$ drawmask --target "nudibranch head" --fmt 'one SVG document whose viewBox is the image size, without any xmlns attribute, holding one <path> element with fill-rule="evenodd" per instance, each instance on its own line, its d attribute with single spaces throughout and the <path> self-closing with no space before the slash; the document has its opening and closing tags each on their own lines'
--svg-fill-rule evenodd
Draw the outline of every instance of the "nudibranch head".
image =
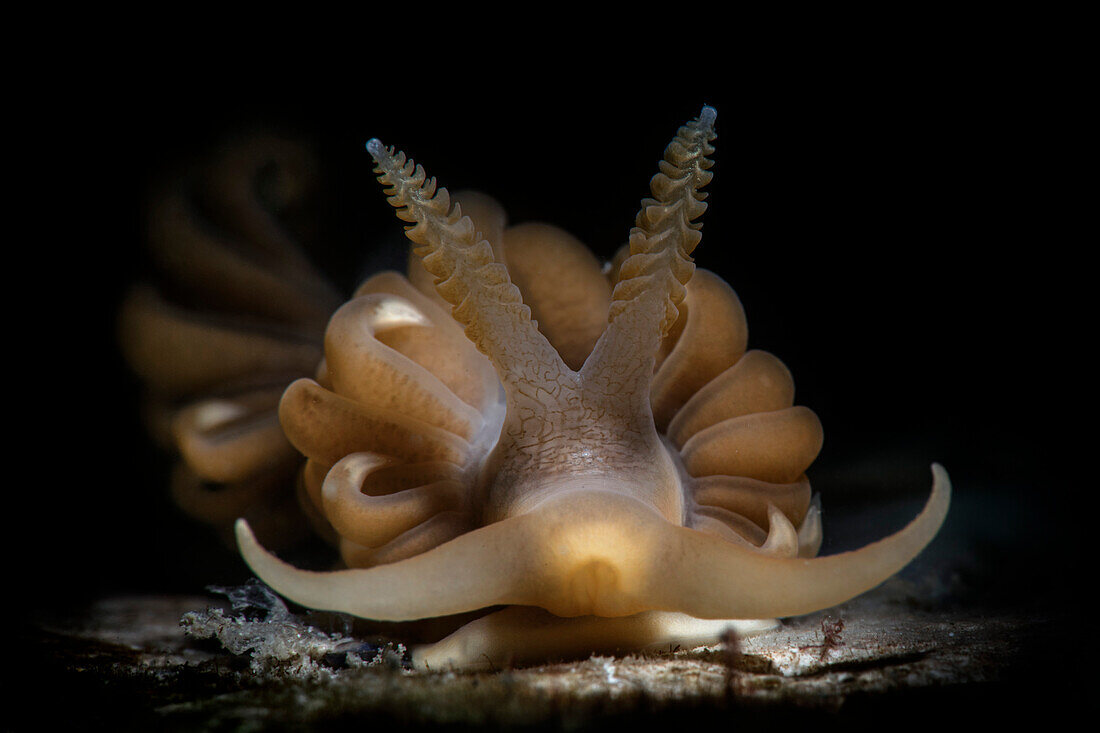
<svg viewBox="0 0 1100 733">
<path fill-rule="evenodd" d="M 805 613 L 838 604 L 879 584 L 909 562 L 935 536 L 950 504 L 947 472 L 933 465 L 933 494 L 919 516 L 900 532 L 854 552 L 819 558 L 821 515 L 805 473 L 822 446 L 822 427 L 811 409 L 795 405 L 792 375 L 775 356 L 749 349 L 744 309 L 728 283 L 693 264 L 711 169 L 716 111 L 706 106 L 668 144 L 625 247 L 606 276 L 595 257 L 571 235 L 546 224 L 509 225 L 497 202 L 477 193 L 451 196 L 405 155 L 373 138 L 366 147 L 414 246 L 408 277 L 389 271 L 368 279 L 328 322 L 320 367 L 287 387 L 278 407 L 282 431 L 307 460 L 300 476 L 306 506 L 319 530 L 337 543 L 348 569 L 323 574 L 295 569 L 262 549 L 243 520 L 236 525 L 241 553 L 258 576 L 300 604 L 383 621 L 456 615 L 502 605 L 510 607 L 476 620 L 417 658 L 464 664 L 503 648 L 537 657 L 548 643 L 564 655 L 567 637 L 597 648 L 599 635 L 627 645 L 713 634 L 713 619 L 764 619 Z M 546 638 L 537 643 L 519 638 L 533 613 Z"/>
</svg>

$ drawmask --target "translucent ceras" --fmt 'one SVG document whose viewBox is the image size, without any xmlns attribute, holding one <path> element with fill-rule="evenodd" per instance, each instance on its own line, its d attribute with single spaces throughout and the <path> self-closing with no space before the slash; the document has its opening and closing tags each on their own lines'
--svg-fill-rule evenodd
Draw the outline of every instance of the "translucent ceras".
<svg viewBox="0 0 1100 733">
<path fill-rule="evenodd" d="M 156 441 L 179 456 L 171 477 L 172 498 L 184 512 L 212 526 L 230 540 L 234 519 L 245 515 L 267 543 L 289 544 L 309 534 L 295 495 L 295 478 L 302 460 L 280 428 L 277 409 L 283 390 L 295 379 L 315 372 L 326 322 L 341 301 L 337 290 L 310 264 L 289 221 L 303 208 L 313 188 L 315 164 L 307 149 L 289 139 L 261 134 L 230 142 L 152 187 L 147 214 L 152 281 L 133 287 L 122 306 L 119 319 L 120 347 L 125 358 L 143 384 L 145 419 Z"/>
</svg>

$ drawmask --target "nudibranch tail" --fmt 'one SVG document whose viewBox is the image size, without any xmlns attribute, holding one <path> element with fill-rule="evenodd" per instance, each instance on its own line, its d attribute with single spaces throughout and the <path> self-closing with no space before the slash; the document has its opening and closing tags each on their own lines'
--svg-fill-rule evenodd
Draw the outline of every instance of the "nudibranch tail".
<svg viewBox="0 0 1100 733">
<path fill-rule="evenodd" d="M 437 188 L 435 178 L 428 179 L 423 167 L 406 158 L 405 154 L 372 139 L 366 147 L 376 162 L 379 181 L 388 186 L 386 193 L 399 218 L 414 223 L 405 233 L 418 246 L 414 251 L 435 279 L 438 292 L 453 308 L 453 317 L 464 326 L 466 336 L 491 360 L 505 386 L 540 381 L 548 369 L 566 373 L 570 371 L 554 348 L 538 330 L 518 289 L 510 280 L 506 266 L 496 261 L 492 247 L 476 230 L 470 218 L 463 216 L 459 205 L 452 206 L 446 188 Z"/>
</svg>

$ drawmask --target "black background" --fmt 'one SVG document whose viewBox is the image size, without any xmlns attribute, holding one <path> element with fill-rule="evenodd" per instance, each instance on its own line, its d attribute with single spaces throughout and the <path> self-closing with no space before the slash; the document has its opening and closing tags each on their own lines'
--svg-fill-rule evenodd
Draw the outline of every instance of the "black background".
<svg viewBox="0 0 1100 733">
<path fill-rule="evenodd" d="M 54 608 L 115 592 L 200 592 L 205 584 L 247 578 L 245 566 L 209 532 L 177 514 L 165 495 L 167 460 L 150 447 L 137 418 L 139 390 L 114 347 L 115 312 L 125 290 L 143 275 L 143 210 L 151 181 L 230 135 L 261 129 L 296 135 L 313 144 L 323 167 L 315 259 L 346 294 L 371 267 L 401 263 L 402 227 L 385 202 L 362 144 L 372 136 L 403 148 L 450 189 L 476 188 L 498 197 L 514 221 L 543 220 L 557 223 L 607 257 L 623 242 L 665 144 L 706 103 L 718 109 L 715 169 L 697 264 L 723 274 L 741 296 L 750 323 L 750 346 L 775 352 L 794 373 L 800 403 L 815 409 L 825 426 L 825 447 L 810 475 L 829 503 L 867 506 L 903 495 L 919 502 L 928 490 L 928 463 L 939 460 L 950 469 L 958 491 L 990 494 L 987 520 L 1022 516 L 1025 529 L 1010 563 L 1031 562 L 1027 578 L 1042 574 L 1047 556 L 1069 554 L 1088 512 L 1063 520 L 1082 504 L 1068 420 L 1083 389 L 1074 355 L 1076 314 L 1062 299 L 1080 262 L 1067 254 L 1080 243 L 1067 220 L 1082 196 L 1064 177 L 1076 151 L 1064 134 L 1073 123 L 1075 98 L 1017 49 L 918 49 L 891 55 L 887 43 L 871 55 L 840 50 L 791 60 L 733 55 L 735 62 L 673 80 L 641 70 L 615 71 L 496 59 L 496 65 L 447 64 L 406 84 L 397 70 L 336 79 L 323 69 L 295 74 L 244 62 L 218 70 L 190 64 L 155 65 L 95 78 L 49 115 L 51 148 L 34 181 L 47 205 L 31 248 L 48 254 L 52 285 L 35 291 L 46 318 L 13 314 L 47 342 L 31 350 L 32 378 L 12 386 L 25 397 L 45 383 L 49 407 L 24 416 L 30 438 L 15 459 L 35 477 L 21 488 L 40 548 L 27 550 L 38 602 Z M 897 483 L 876 489 L 833 482 L 869 456 Z M 901 525 L 870 528 L 875 537 Z"/>
</svg>

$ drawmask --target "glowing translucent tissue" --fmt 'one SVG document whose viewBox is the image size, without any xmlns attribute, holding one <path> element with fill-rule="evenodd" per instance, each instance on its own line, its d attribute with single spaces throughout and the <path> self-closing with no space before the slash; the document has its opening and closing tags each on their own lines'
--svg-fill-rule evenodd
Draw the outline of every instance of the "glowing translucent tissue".
<svg viewBox="0 0 1100 733">
<path fill-rule="evenodd" d="M 740 301 L 727 283 L 693 264 L 713 149 L 715 111 L 708 106 L 669 143 L 625 247 L 605 275 L 591 252 L 564 231 L 540 223 L 509 227 L 499 204 L 480 194 L 464 194 L 457 203 L 405 155 L 374 140 L 366 145 L 414 248 L 408 278 L 389 271 L 370 278 L 329 320 L 319 372 L 290 384 L 279 405 L 279 419 L 288 441 L 308 458 L 301 477 L 316 524 L 338 544 L 349 569 L 323 573 L 297 570 L 261 548 L 243 519 L 235 528 L 241 553 L 257 575 L 286 597 L 309 607 L 392 621 L 450 616 L 503 606 L 474 619 L 441 641 L 414 649 L 413 663 L 431 668 L 540 660 L 608 650 L 714 642 L 729 625 L 744 634 L 770 628 L 777 618 L 833 607 L 879 584 L 910 562 L 935 536 L 949 508 L 950 484 L 944 468 L 933 464 L 933 490 L 925 509 L 902 531 L 853 552 L 815 558 L 821 542 L 820 510 L 805 474 L 822 445 L 822 427 L 812 410 L 794 405 L 794 384 L 786 367 L 770 353 L 747 350 L 747 327 Z"/>
</svg>

